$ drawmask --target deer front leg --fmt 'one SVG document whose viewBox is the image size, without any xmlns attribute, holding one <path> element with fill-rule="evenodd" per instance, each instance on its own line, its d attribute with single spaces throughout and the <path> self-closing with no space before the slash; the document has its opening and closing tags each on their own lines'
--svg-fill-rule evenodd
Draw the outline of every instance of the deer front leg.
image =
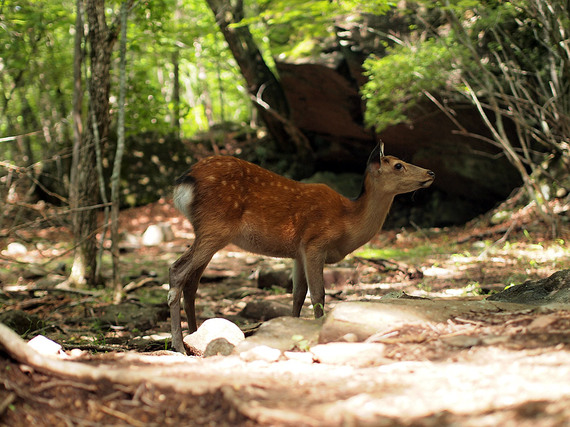
<svg viewBox="0 0 570 427">
<path fill-rule="evenodd" d="M 292 317 L 300 317 L 301 309 L 302 309 L 307 292 L 308 287 L 307 282 L 304 263 L 303 263 L 302 259 L 297 259 L 294 264 L 293 271 L 293 302 Z"/>
<path fill-rule="evenodd" d="M 306 251 L 304 260 L 306 276 L 315 318 L 321 318 L 324 314 L 325 294 L 323 272 L 324 264 L 324 255 L 315 249 L 314 251 Z"/>
</svg>

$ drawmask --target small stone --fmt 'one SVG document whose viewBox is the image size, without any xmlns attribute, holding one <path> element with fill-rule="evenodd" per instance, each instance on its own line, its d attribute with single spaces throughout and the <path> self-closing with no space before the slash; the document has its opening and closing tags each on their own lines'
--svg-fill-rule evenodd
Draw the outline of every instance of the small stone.
<svg viewBox="0 0 570 427">
<path fill-rule="evenodd" d="M 287 351 L 286 351 L 282 354 L 289 360 L 292 360 L 310 364 L 314 363 L 314 357 L 312 353 L 310 352 Z"/>
<path fill-rule="evenodd" d="M 384 356 L 385 345 L 380 343 L 346 343 L 334 342 L 336 343 L 321 344 L 311 348 L 311 352 L 316 360 L 322 363 L 340 365 L 346 365 L 358 367 L 375 366 L 385 364 L 386 360 Z"/>
<path fill-rule="evenodd" d="M 241 353 L 240 354 L 240 358 L 245 361 L 249 362 L 256 361 L 275 362 L 279 360 L 281 356 L 281 351 L 277 349 L 263 345 L 259 345 Z"/>
<path fill-rule="evenodd" d="M 233 351 L 236 345 L 230 343 L 227 339 L 222 337 L 223 338 L 218 338 L 213 340 L 209 342 L 204 352 L 204 357 L 208 357 L 220 355 L 221 356 L 226 356 L 230 355 Z"/>
<path fill-rule="evenodd" d="M 547 328 L 548 327 L 560 319 L 560 316 L 553 314 L 547 315 L 542 315 L 536 318 L 527 326 L 530 331 L 535 331 Z"/>
<path fill-rule="evenodd" d="M 341 342 L 358 342 L 359 340 L 357 335 L 353 333 L 348 333 L 338 339 Z"/>
<path fill-rule="evenodd" d="M 480 344 L 482 340 L 478 337 L 465 335 L 454 335 L 456 336 L 442 337 L 442 341 L 449 345 L 456 347 L 463 348 L 468 348 L 473 347 Z"/>
</svg>

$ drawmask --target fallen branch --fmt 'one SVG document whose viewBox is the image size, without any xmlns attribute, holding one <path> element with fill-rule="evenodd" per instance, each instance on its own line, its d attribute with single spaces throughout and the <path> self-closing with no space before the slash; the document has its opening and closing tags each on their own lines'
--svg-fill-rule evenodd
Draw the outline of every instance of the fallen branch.
<svg viewBox="0 0 570 427">
<path fill-rule="evenodd" d="M 88 296 L 92 297 L 101 295 L 103 293 L 100 291 L 90 291 L 79 289 L 71 288 L 67 286 L 67 281 L 65 281 L 60 284 L 54 287 L 37 287 L 33 285 L 15 285 L 5 286 L 3 289 L 4 292 L 11 293 L 20 293 L 39 292 L 41 291 L 50 293 L 53 292 L 57 292 L 70 293 Z"/>
<path fill-rule="evenodd" d="M 123 287 L 123 292 L 128 293 L 138 289 L 144 286 L 149 283 L 158 283 L 157 279 L 154 277 L 146 277 L 144 278 L 138 282 L 131 282 Z"/>
<path fill-rule="evenodd" d="M 89 382 L 107 381 L 128 386 L 138 386 L 143 383 L 151 383 L 157 387 L 181 390 L 188 390 L 199 393 L 209 392 L 218 385 L 208 377 L 197 380 L 188 385 L 179 379 L 182 372 L 186 366 L 196 379 L 197 372 L 192 358 L 184 357 L 180 355 L 154 357 L 150 359 L 156 366 L 142 367 L 137 369 L 116 367 L 111 364 L 100 364 L 96 366 L 85 363 L 67 360 L 62 360 L 40 354 L 31 347 L 15 332 L 4 324 L 0 323 L 0 348 L 10 357 L 20 363 L 31 367 L 36 371 L 78 381 Z M 145 357 L 138 355 L 138 359 Z"/>
<path fill-rule="evenodd" d="M 54 374 L 64 377 L 85 381 L 94 381 L 107 380 L 130 385 L 137 384 L 146 379 L 140 372 L 130 372 L 123 369 L 113 368 L 105 365 L 93 366 L 78 362 L 60 360 L 44 356 L 37 352 L 32 348 L 16 333 L 4 324 L 0 323 L 0 347 L 11 357 L 21 363 L 32 367 L 40 372 Z"/>
<path fill-rule="evenodd" d="M 13 392 L 10 392 L 2 402 L 0 402 L 0 417 L 2 416 L 5 411 L 9 408 L 12 403 L 16 400 L 17 394 Z"/>
</svg>

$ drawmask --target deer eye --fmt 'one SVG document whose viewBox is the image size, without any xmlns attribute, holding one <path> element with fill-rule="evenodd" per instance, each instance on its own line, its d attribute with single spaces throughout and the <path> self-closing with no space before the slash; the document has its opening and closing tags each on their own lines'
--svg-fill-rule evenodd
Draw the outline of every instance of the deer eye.
<svg viewBox="0 0 570 427">
<path fill-rule="evenodd" d="M 394 166 L 394 169 L 399 170 L 401 170 L 403 167 L 404 166 L 400 163 L 396 163 Z"/>
</svg>

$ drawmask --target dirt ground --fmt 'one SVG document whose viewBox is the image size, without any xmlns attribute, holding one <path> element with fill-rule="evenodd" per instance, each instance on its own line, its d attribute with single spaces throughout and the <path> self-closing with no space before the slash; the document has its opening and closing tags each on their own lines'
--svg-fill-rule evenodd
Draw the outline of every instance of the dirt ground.
<svg viewBox="0 0 570 427">
<path fill-rule="evenodd" d="M 42 334 L 62 345 L 70 371 L 55 373 L 38 361 L 25 363 L 8 350 L 0 351 L 0 426 L 55 425 L 187 425 L 408 426 L 570 426 L 570 312 L 564 308 L 533 307 L 515 312 L 469 313 L 443 323 L 403 324 L 374 340 L 385 345 L 384 357 L 368 366 L 317 363 L 309 357 L 284 357 L 276 361 L 246 361 L 238 356 L 201 358 L 176 355 L 168 350 L 169 318 L 159 316 L 149 327 L 129 324 L 106 325 L 100 322 L 100 313 L 111 305 L 109 292 L 101 288 L 80 293 L 54 290 L 54 286 L 66 276 L 54 271 L 69 264 L 69 243 L 65 229 L 22 230 L 19 235 L 29 250 L 17 256 L 1 255 L 6 266 L 1 272 L 0 313 L 18 309 L 43 321 Z M 327 290 L 327 310 L 340 301 L 362 300 L 374 301 L 393 291 L 431 298 L 480 299 L 511 284 L 546 276 L 570 266 L 570 246 L 567 240 L 550 238 L 533 218 L 513 215 L 510 222 L 491 226 L 485 220 L 457 229 L 384 231 L 363 251 L 326 270 L 336 279 Z M 288 268 L 289 262 L 263 258 L 229 247 L 217 255 L 206 272 L 198 296 L 199 322 L 211 317 L 225 317 L 238 323 L 246 332 L 254 330 L 260 321 L 239 316 L 248 301 L 268 299 L 290 304 L 292 297 L 281 289 L 256 289 L 255 278 L 260 270 Z M 166 306 L 168 265 L 179 256 L 193 236 L 190 227 L 164 202 L 122 213 L 122 229 L 139 237 L 149 224 L 160 222 L 171 224 L 176 238 L 157 247 L 132 246 L 123 251 L 124 282 L 132 287 L 126 299 L 142 306 Z M 95 369 L 96 377 L 87 377 L 72 368 L 76 362 Z"/>
</svg>

